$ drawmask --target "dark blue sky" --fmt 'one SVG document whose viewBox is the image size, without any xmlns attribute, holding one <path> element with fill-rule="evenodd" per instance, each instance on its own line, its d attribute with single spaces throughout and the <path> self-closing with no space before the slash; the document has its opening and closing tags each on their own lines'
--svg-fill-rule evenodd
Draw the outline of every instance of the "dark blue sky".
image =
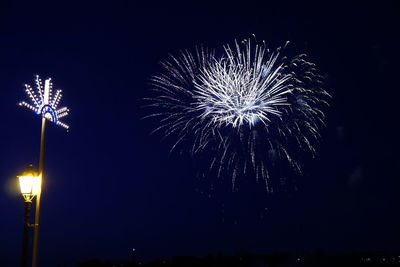
<svg viewBox="0 0 400 267">
<path fill-rule="evenodd" d="M 111 259 L 118 261 L 130 259 L 132 248 L 136 248 L 139 260 L 178 255 L 192 255 L 201 256 L 219 251 L 226 253 L 242 250 L 254 252 L 289 251 L 310 251 L 321 248 L 331 251 L 376 250 L 400 250 L 399 211 L 400 196 L 398 120 L 398 28 L 399 10 L 392 1 L 356 4 L 337 1 L 330 3 L 294 3 L 287 1 L 257 1 L 227 2 L 187 1 L 183 4 L 162 1 L 143 4 L 126 1 L 83 3 L 68 1 L 56 1 L 45 3 L 1 1 L 0 8 L 0 110 L 3 119 L 0 135 L 0 186 L 1 235 L 0 260 L 7 266 L 16 266 L 19 262 L 23 217 L 23 200 L 16 190 L 15 177 L 30 163 L 38 164 L 40 118 L 16 105 L 25 98 L 22 84 L 33 83 L 34 74 L 53 78 L 55 86 L 65 91 L 61 105 L 68 105 L 72 113 L 64 120 L 72 127 L 69 133 L 53 125 L 49 127 L 41 238 L 41 262 L 47 267 L 58 263 L 72 264 L 93 258 Z M 145 114 L 141 100 L 149 94 L 149 77 L 161 70 L 158 62 L 182 49 L 190 49 L 199 44 L 217 48 L 236 39 L 248 38 L 253 34 L 275 47 L 290 39 L 298 52 L 307 52 L 327 78 L 326 89 L 334 96 L 328 115 L 328 127 L 324 132 L 317 159 L 305 161 L 304 176 L 294 176 L 296 187 L 284 188 L 274 195 L 268 195 L 262 186 L 250 181 L 231 193 L 227 176 L 221 183 L 212 177 L 202 181 L 196 178 L 196 164 L 186 156 L 168 152 L 173 140 L 161 141 L 161 135 L 150 135 L 155 123 L 141 119 Z M 210 183 L 223 184 L 211 191 Z"/>
</svg>

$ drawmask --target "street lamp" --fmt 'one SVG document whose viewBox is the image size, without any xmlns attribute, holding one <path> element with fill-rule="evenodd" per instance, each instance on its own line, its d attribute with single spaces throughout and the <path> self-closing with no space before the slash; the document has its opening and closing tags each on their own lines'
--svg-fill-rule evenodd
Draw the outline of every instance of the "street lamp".
<svg viewBox="0 0 400 267">
<path fill-rule="evenodd" d="M 20 175 L 18 176 L 21 193 L 27 203 L 31 203 L 33 198 L 40 192 L 41 188 L 41 177 L 33 170 L 33 166 L 29 165 L 25 171 Z"/>
<path fill-rule="evenodd" d="M 40 194 L 41 188 L 41 177 L 33 170 L 33 166 L 29 165 L 25 171 L 21 175 L 17 176 L 19 181 L 20 189 L 22 195 L 24 199 L 25 210 L 24 215 L 24 220 L 23 237 L 21 259 L 21 267 L 28 267 L 28 257 L 29 235 L 29 229 L 32 225 L 30 223 L 30 213 L 32 201 L 36 195 Z"/>
<path fill-rule="evenodd" d="M 25 91 L 30 100 L 30 104 L 22 100 L 19 105 L 28 109 L 34 112 L 43 118 L 42 119 L 39 164 L 39 169 L 40 183 L 41 185 L 44 176 L 45 162 L 46 139 L 47 133 L 47 122 L 49 121 L 67 130 L 70 129 L 68 125 L 60 121 L 61 118 L 66 117 L 69 113 L 69 109 L 66 107 L 59 108 L 58 106 L 62 96 L 62 90 L 57 90 L 53 95 L 53 84 L 50 78 L 46 79 L 44 85 L 37 74 L 35 81 L 36 85 L 36 91 L 29 85 L 25 83 Z M 33 248 L 32 263 L 32 267 L 38 267 L 39 245 L 40 219 L 41 211 L 41 198 L 42 192 L 40 184 L 36 196 L 35 222 L 34 227 Z"/>
</svg>

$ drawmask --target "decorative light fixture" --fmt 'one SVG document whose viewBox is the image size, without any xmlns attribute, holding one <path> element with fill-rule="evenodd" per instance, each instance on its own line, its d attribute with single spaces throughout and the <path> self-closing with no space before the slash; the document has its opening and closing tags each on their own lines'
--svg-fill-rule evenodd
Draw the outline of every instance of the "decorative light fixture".
<svg viewBox="0 0 400 267">
<path fill-rule="evenodd" d="M 57 109 L 59 103 L 62 97 L 62 90 L 58 89 L 53 97 L 53 91 L 52 93 L 53 85 L 50 78 L 46 79 L 44 86 L 41 79 L 36 74 L 36 91 L 29 85 L 25 83 L 25 90 L 30 99 L 32 104 L 30 104 L 24 101 L 20 101 L 19 105 L 27 108 L 33 111 L 37 114 L 58 125 L 68 130 L 69 126 L 59 120 L 68 115 L 70 110 L 66 107 Z"/>
<path fill-rule="evenodd" d="M 39 179 L 38 180 L 31 178 L 20 179 L 21 190 L 25 191 L 24 195 L 26 207 L 25 220 L 27 222 L 29 218 L 30 205 L 34 196 L 36 196 L 35 219 L 35 223 L 32 225 L 25 223 L 26 226 L 24 230 L 24 240 L 29 240 L 27 239 L 29 227 L 34 227 L 33 247 L 32 258 L 32 267 L 38 267 L 39 247 L 39 240 L 41 208 L 41 196 L 42 192 L 41 185 L 44 178 L 46 141 L 47 131 L 47 122 L 50 121 L 62 127 L 67 130 L 70 129 L 68 125 L 60 121 L 60 119 L 68 115 L 69 111 L 68 107 L 58 108 L 58 105 L 62 97 L 61 90 L 57 90 L 53 97 L 51 78 L 46 79 L 44 85 L 38 75 L 36 75 L 35 84 L 36 82 L 36 91 L 29 85 L 25 84 L 25 90 L 30 100 L 31 104 L 23 101 L 18 104 L 33 111 L 42 117 L 42 119 L 39 165 L 38 175 Z M 22 257 L 22 265 L 27 264 L 27 241 L 24 241 Z"/>
</svg>

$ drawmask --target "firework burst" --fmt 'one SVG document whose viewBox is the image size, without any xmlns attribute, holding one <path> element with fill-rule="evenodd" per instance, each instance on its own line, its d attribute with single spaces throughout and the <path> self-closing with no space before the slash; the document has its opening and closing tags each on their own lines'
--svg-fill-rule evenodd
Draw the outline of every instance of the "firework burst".
<svg viewBox="0 0 400 267">
<path fill-rule="evenodd" d="M 325 126 L 324 108 L 328 106 L 329 95 L 323 88 L 322 78 L 318 73 L 316 65 L 309 61 L 305 54 L 290 57 L 281 55 L 285 47 L 270 52 L 264 43 L 259 44 L 249 39 L 224 46 L 222 55 L 217 56 L 215 52 L 200 47 L 193 53 L 184 50 L 179 57 L 170 56 L 170 60 L 163 62 L 164 72 L 152 77 L 153 90 L 157 93 L 155 97 L 147 99 L 153 108 L 150 117 L 159 117 L 160 125 L 155 131 L 162 131 L 167 136 L 173 135 L 177 138 L 171 150 L 180 147 L 194 155 L 204 154 L 212 156 L 208 164 L 210 170 L 216 170 L 219 176 L 223 172 L 231 173 L 233 185 L 238 176 L 250 174 L 265 181 L 267 190 L 272 190 L 269 177 L 269 168 L 278 161 L 283 162 L 300 172 L 299 160 L 305 152 L 315 155 L 315 144 L 320 137 L 319 130 Z"/>
</svg>

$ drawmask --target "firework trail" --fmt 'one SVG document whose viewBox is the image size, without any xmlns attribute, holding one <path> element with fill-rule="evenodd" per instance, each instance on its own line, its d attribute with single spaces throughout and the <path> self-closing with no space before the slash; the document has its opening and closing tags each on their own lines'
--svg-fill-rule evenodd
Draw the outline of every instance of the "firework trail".
<svg viewBox="0 0 400 267">
<path fill-rule="evenodd" d="M 320 137 L 319 130 L 325 126 L 325 116 L 323 111 L 328 105 L 329 95 L 323 88 L 322 76 L 319 75 L 315 64 L 309 61 L 304 53 L 292 57 L 281 55 L 286 46 L 270 52 L 264 42 L 260 44 L 247 39 L 241 42 L 235 42 L 233 46 L 225 44 L 222 55 L 217 56 L 215 52 L 202 47 L 196 49 L 194 53 L 183 51 L 179 57 L 171 56 L 169 60 L 162 63 L 163 71 L 151 79 L 156 96 L 148 99 L 151 113 L 148 117 L 157 117 L 160 124 L 155 130 L 163 132 L 166 137 L 173 136 L 177 139 L 171 150 L 179 147 L 193 155 L 212 155 L 208 165 L 210 170 L 215 170 L 219 176 L 224 172 L 231 174 L 233 186 L 239 175 L 251 175 L 264 180 L 268 191 L 272 190 L 269 177 L 269 170 L 276 161 L 284 162 L 296 171 L 301 172 L 299 160 L 305 152 L 315 156 L 316 152 L 314 146 Z"/>
</svg>

